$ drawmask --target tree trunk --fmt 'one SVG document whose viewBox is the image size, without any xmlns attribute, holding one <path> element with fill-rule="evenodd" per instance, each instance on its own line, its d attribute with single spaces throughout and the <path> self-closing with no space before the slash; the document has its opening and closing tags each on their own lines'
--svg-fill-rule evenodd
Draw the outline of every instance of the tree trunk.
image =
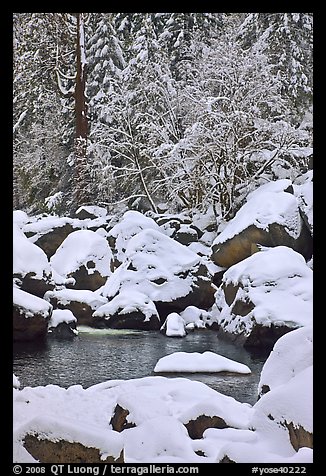
<svg viewBox="0 0 326 476">
<path fill-rule="evenodd" d="M 84 28 L 83 13 L 76 13 L 77 23 L 76 54 L 76 73 L 75 96 L 75 191 L 76 189 L 75 199 L 78 203 L 78 205 L 82 205 L 87 199 L 87 147 L 88 125 L 87 115 L 86 90 L 86 64 L 85 47 Z"/>
</svg>

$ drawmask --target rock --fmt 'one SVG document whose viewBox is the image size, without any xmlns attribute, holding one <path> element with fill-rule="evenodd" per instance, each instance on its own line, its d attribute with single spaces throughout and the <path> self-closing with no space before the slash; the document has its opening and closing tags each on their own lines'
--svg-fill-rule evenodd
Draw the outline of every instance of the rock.
<svg viewBox="0 0 326 476">
<path fill-rule="evenodd" d="M 61 439 L 54 441 L 49 440 L 40 435 L 33 435 L 27 434 L 24 439 L 24 447 L 33 457 L 41 463 L 52 463 L 55 461 L 56 464 L 79 463 L 124 463 L 123 451 L 117 459 L 112 456 L 109 456 L 102 460 L 99 448 L 88 447 L 78 442 L 71 442 Z"/>
<path fill-rule="evenodd" d="M 174 239 L 178 242 L 186 246 L 187 246 L 191 243 L 198 241 L 199 236 L 197 230 L 191 225 L 181 225 L 178 231 L 174 234 L 173 239 Z"/>
<path fill-rule="evenodd" d="M 292 331 L 279 339 L 275 344 L 271 352 L 262 369 L 260 379 L 258 386 L 258 398 L 281 385 L 285 384 L 292 378 L 300 372 L 313 364 L 313 335 L 312 326 L 307 326 Z M 292 349 L 296 349 L 295 353 Z"/>
<path fill-rule="evenodd" d="M 312 324 L 312 271 L 306 264 L 302 256 L 289 248 L 281 246 L 262 250 L 230 268 L 223 275 L 222 284 L 215 295 L 216 303 L 211 314 L 219 326 L 219 332 L 228 336 L 233 340 L 247 347 L 259 347 L 271 350 L 276 341 L 284 334 L 296 328 Z"/>
<path fill-rule="evenodd" d="M 77 320 L 78 325 L 95 326 L 96 322 L 92 316 L 95 310 L 107 303 L 107 299 L 92 291 L 86 290 L 62 289 L 63 290 L 50 291 L 45 294 L 44 299 L 51 303 L 54 309 L 65 309 L 70 310 Z M 104 325 L 100 327 L 106 327 Z"/>
<path fill-rule="evenodd" d="M 80 230 L 71 233 L 62 243 L 50 260 L 51 265 L 56 272 L 65 279 L 72 278 L 72 283 L 66 286 L 79 290 L 84 289 L 94 291 L 103 285 L 111 272 L 112 253 L 105 238 L 99 234 L 90 230 Z"/>
<path fill-rule="evenodd" d="M 186 336 L 187 332 L 186 333 L 185 324 L 186 326 L 184 319 L 178 314 L 174 312 L 174 313 L 169 314 L 160 329 L 160 332 L 168 337 L 182 337 Z"/>
<path fill-rule="evenodd" d="M 135 427 L 136 426 L 134 423 L 130 422 L 127 421 L 127 416 L 129 415 L 129 411 L 123 408 L 118 404 L 117 404 L 114 410 L 113 416 L 112 417 L 110 421 L 110 425 L 112 425 L 112 429 L 116 431 L 120 432 L 126 429 Z"/>
<path fill-rule="evenodd" d="M 45 338 L 47 334 L 48 322 L 50 319 L 52 312 L 52 306 L 46 301 L 23 291 L 17 288 L 13 288 L 13 337 L 14 341 L 28 341 Z"/>
<path fill-rule="evenodd" d="M 302 447 L 313 448 L 313 434 L 306 430 L 300 425 L 296 426 L 291 422 L 289 423 L 285 422 L 284 424 L 288 430 L 289 432 L 290 441 L 294 449 L 297 451 Z"/>
<path fill-rule="evenodd" d="M 156 330 L 160 329 L 160 319 L 155 305 L 145 294 L 131 290 L 122 291 L 109 302 L 98 308 L 93 314 L 93 319 L 96 326 L 98 323 L 105 322 L 105 325 L 110 328 L 121 329 Z"/>
<path fill-rule="evenodd" d="M 211 275 L 203 259 L 188 248 L 154 229 L 147 229 L 140 232 L 129 240 L 124 256 L 124 261 L 121 265 L 107 281 L 101 292 L 105 296 L 110 299 L 122 292 L 128 293 L 131 288 L 135 291 L 143 293 L 148 299 L 154 303 L 163 323 L 168 314 L 181 311 L 192 304 L 207 310 L 214 302 L 215 287 L 211 283 Z"/>
<path fill-rule="evenodd" d="M 313 234 L 313 171 L 311 170 L 301 176 L 295 181 L 294 188 L 294 193 L 298 200 L 301 216 L 312 236 Z"/>
<path fill-rule="evenodd" d="M 286 246 L 291 248 L 303 255 L 306 260 L 310 259 L 312 255 L 312 238 L 309 230 L 301 217 L 297 198 L 284 190 L 292 183 L 286 180 L 280 180 L 264 185 L 248 196 L 247 201 L 213 242 L 211 259 L 219 266 L 227 268 L 249 257 L 257 244 L 269 247 Z"/>
<path fill-rule="evenodd" d="M 72 313 L 71 311 L 66 309 L 64 310 L 54 309 L 51 318 L 48 325 L 48 330 L 49 336 L 61 339 L 71 338 L 77 335 L 76 326 L 77 319 Z"/>
<path fill-rule="evenodd" d="M 203 432 L 209 428 L 220 428 L 218 429 L 228 428 L 228 426 L 223 419 L 218 416 L 214 416 L 200 415 L 195 420 L 191 420 L 187 423 L 185 425 L 188 431 L 190 438 L 195 439 L 199 439 L 203 437 Z"/>
</svg>

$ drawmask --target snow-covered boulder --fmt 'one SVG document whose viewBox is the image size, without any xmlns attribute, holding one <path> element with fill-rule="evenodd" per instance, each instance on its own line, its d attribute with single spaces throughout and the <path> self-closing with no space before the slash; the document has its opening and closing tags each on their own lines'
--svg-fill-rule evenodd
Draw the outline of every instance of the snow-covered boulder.
<svg viewBox="0 0 326 476">
<path fill-rule="evenodd" d="M 124 255 L 124 261 L 108 280 L 101 290 L 101 294 L 110 299 L 122 292 L 128 292 L 131 288 L 146 295 L 150 300 L 154 302 L 162 321 L 169 313 L 183 310 L 190 305 L 195 305 L 207 309 L 213 305 L 215 288 L 211 285 L 211 275 L 204 261 L 194 252 L 158 231 L 153 229 L 147 229 L 140 232 L 129 240 Z"/>
<path fill-rule="evenodd" d="M 25 224 L 22 229 L 30 241 L 34 243 L 44 251 L 48 258 L 49 258 L 53 255 L 64 240 L 70 233 L 79 229 L 80 227 L 77 220 L 67 217 L 51 216 L 41 217 Z"/>
<path fill-rule="evenodd" d="M 53 288 L 51 269 L 46 255 L 41 249 L 29 241 L 15 221 L 14 220 L 13 229 L 13 276 L 15 284 L 25 291 L 39 297 L 43 297 L 45 292 Z"/>
<path fill-rule="evenodd" d="M 45 300 L 14 287 L 13 290 L 13 339 L 16 341 L 28 341 L 45 337 L 47 333 L 48 322 L 49 322 L 52 312 L 52 306 Z"/>
<path fill-rule="evenodd" d="M 144 294 L 138 291 L 130 289 L 123 290 L 109 302 L 98 308 L 93 314 L 93 322 L 104 321 L 108 327 L 118 329 L 158 330 L 160 326 L 160 321 L 158 313 L 154 303 Z"/>
<path fill-rule="evenodd" d="M 292 181 L 283 179 L 262 186 L 248 195 L 246 202 L 213 242 L 211 258 L 217 265 L 228 268 L 250 256 L 257 248 L 257 244 L 270 247 L 275 246 L 287 246 L 302 254 L 306 259 L 310 259 L 312 255 L 312 238 L 310 232 L 300 214 L 298 199 L 287 190 L 293 191 Z"/>
<path fill-rule="evenodd" d="M 283 336 L 276 342 L 272 351 L 265 363 L 262 370 L 258 387 L 258 393 L 259 397 L 273 389 L 287 382 L 300 372 L 313 364 L 313 334 L 311 325 L 295 330 Z"/>
<path fill-rule="evenodd" d="M 206 311 L 195 306 L 188 306 L 184 311 L 180 312 L 180 316 L 181 316 L 185 323 L 186 329 L 188 329 L 190 325 L 194 328 L 200 328 L 198 329 L 206 328 L 206 325 L 210 326 L 212 321 L 211 317 L 211 313 Z"/>
<path fill-rule="evenodd" d="M 45 294 L 44 299 L 51 303 L 54 309 L 66 309 L 71 311 L 76 318 L 79 325 L 93 326 L 96 323 L 92 316 L 95 310 L 107 303 L 107 299 L 95 292 L 87 290 L 65 289 L 61 289 L 59 290 L 50 291 Z M 104 323 L 102 327 L 106 327 Z"/>
<path fill-rule="evenodd" d="M 287 247 L 279 246 L 279 247 L 264 249 L 230 268 L 224 274 L 222 284 L 216 293 L 216 303 L 212 313 L 219 325 L 219 330 L 246 346 L 259 346 L 271 348 L 279 337 L 289 331 L 302 326 L 310 325 L 312 321 L 312 270 L 307 266 L 303 257 L 298 253 Z"/>
<path fill-rule="evenodd" d="M 108 235 L 110 246 L 114 250 L 115 262 L 115 266 L 118 267 L 124 260 L 128 243 L 131 238 L 143 230 L 152 229 L 159 231 L 160 229 L 156 222 L 152 218 L 148 217 L 137 211 L 129 210 L 123 215 L 122 220 L 118 223 L 110 230 Z"/>
<path fill-rule="evenodd" d="M 181 316 L 177 313 L 174 312 L 169 314 L 160 329 L 161 333 L 162 333 L 168 337 L 182 337 L 186 336 L 185 322 Z"/>
<path fill-rule="evenodd" d="M 297 373 L 285 383 L 281 384 L 262 396 L 253 408 L 254 412 L 251 422 L 252 426 L 257 430 L 269 432 L 274 431 L 280 434 L 279 438 L 291 444 L 296 451 L 302 447 L 313 448 L 313 366 L 311 365 Z"/>
<path fill-rule="evenodd" d="M 169 372 L 211 373 L 224 372 L 247 374 L 251 373 L 251 370 L 245 365 L 209 351 L 202 353 L 196 353 L 178 352 L 162 357 L 157 363 L 154 369 L 154 372 L 164 373 Z"/>
<path fill-rule="evenodd" d="M 58 274 L 66 279 L 73 278 L 73 284 L 68 286 L 76 289 L 94 291 L 99 288 L 105 283 L 107 278 L 111 273 L 112 252 L 106 240 L 99 234 L 90 230 L 79 230 L 69 234 L 69 236 L 64 240 L 50 260 L 51 266 Z"/>
<path fill-rule="evenodd" d="M 58 309 L 53 310 L 51 318 L 48 324 L 48 331 L 50 336 L 58 338 L 69 338 L 73 337 L 77 335 L 76 326 L 77 320 L 70 310 L 66 309 L 62 310 Z"/>
</svg>

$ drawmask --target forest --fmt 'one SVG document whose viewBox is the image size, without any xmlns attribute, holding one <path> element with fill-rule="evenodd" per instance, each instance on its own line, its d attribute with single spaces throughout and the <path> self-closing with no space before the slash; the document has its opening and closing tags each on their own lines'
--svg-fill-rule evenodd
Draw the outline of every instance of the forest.
<svg viewBox="0 0 326 476">
<path fill-rule="evenodd" d="M 81 205 L 97 204 L 111 210 L 126 207 L 157 212 L 161 207 L 172 212 L 213 211 L 216 217 L 227 220 L 233 217 L 251 191 L 268 181 L 287 177 L 292 180 L 312 167 L 312 13 L 16 13 L 13 18 L 14 57 L 13 96 L 14 207 L 33 213 L 48 212 L 62 214 L 75 211 Z"/>
</svg>

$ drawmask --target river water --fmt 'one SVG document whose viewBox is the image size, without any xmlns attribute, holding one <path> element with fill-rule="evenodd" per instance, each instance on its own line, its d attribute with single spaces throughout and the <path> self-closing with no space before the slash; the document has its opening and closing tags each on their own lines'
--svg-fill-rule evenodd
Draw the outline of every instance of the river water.
<svg viewBox="0 0 326 476">
<path fill-rule="evenodd" d="M 70 340 L 62 340 L 50 338 L 44 342 L 14 343 L 13 371 L 20 381 L 22 386 L 35 386 L 53 384 L 67 388 L 72 385 L 79 384 L 85 388 L 104 381 L 114 379 L 129 379 L 156 375 L 153 370 L 158 360 L 163 356 L 176 352 L 198 352 L 211 351 L 247 365 L 252 371 L 250 375 L 216 373 L 210 374 L 188 373 L 164 374 L 169 377 L 184 377 L 200 381 L 223 394 L 231 396 L 242 402 L 253 404 L 257 401 L 257 387 L 262 366 L 267 356 L 254 356 L 241 347 L 236 346 L 230 342 L 217 338 L 216 332 L 209 330 L 197 330 L 190 333 L 184 338 L 168 338 L 158 332 L 122 330 L 79 328 L 79 335 Z"/>
</svg>

